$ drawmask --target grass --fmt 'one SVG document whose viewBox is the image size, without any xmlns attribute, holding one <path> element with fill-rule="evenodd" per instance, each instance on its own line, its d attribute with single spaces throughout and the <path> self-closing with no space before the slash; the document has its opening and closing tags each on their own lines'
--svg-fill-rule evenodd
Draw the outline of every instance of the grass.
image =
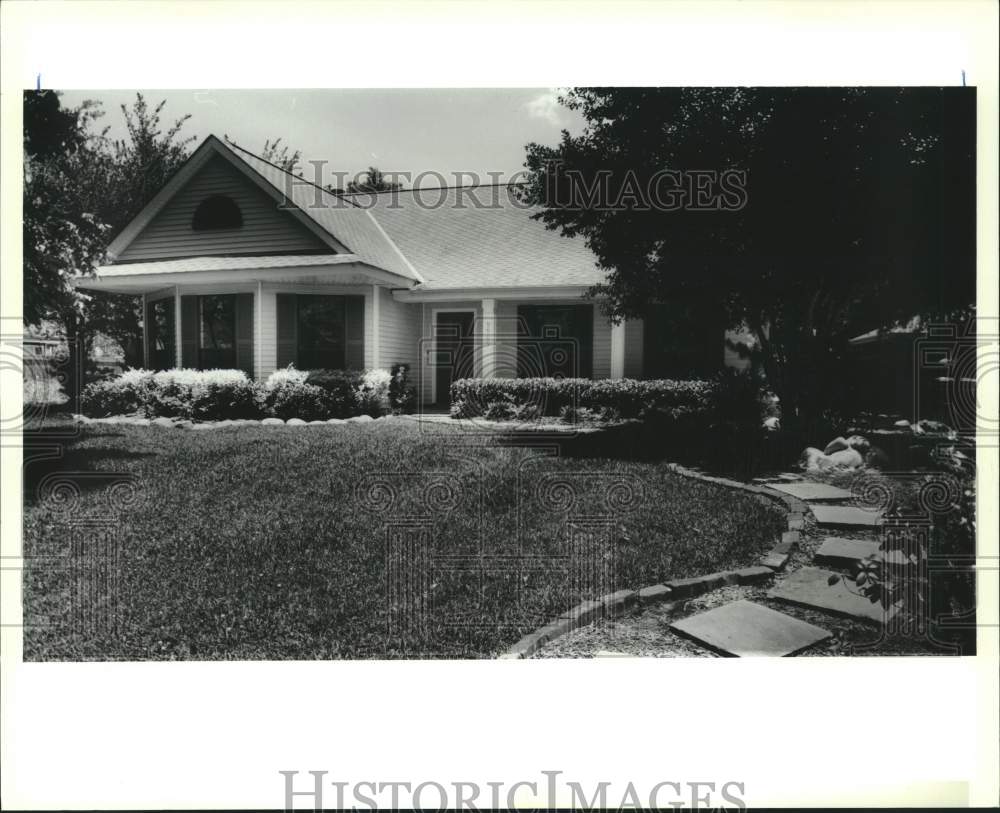
<svg viewBox="0 0 1000 813">
<path fill-rule="evenodd" d="M 391 419 L 367 424 L 305 428 L 244 426 L 202 432 L 116 425 L 82 426 L 59 460 L 39 460 L 25 466 L 24 554 L 25 658 L 34 660 L 193 659 L 295 659 L 493 656 L 556 614 L 597 593 L 751 564 L 783 528 L 780 512 L 744 495 L 681 477 L 662 464 L 557 458 L 538 449 L 509 448 L 436 425 L 433 434 L 409 420 Z M 95 551 L 93 539 L 113 528 L 117 538 L 110 565 L 82 566 L 81 554 Z M 574 539 L 610 539 L 593 558 L 566 556 L 572 526 Z M 393 572 L 402 574 L 401 590 L 388 589 Z M 43 433 L 67 428 L 50 419 Z M 594 572 L 615 573 L 602 581 Z"/>
</svg>

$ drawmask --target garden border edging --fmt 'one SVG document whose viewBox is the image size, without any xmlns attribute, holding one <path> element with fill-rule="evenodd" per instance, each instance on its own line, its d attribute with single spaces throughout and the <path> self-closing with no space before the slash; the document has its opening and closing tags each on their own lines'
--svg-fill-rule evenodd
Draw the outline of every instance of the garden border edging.
<svg viewBox="0 0 1000 813">
<path fill-rule="evenodd" d="M 759 559 L 759 565 L 733 570 L 717 572 L 691 578 L 670 580 L 633 590 L 622 590 L 583 602 L 527 635 L 497 659 L 526 659 L 547 644 L 571 631 L 599 620 L 619 616 L 637 606 L 646 607 L 656 604 L 672 605 L 728 585 L 747 585 L 765 581 L 784 568 L 801 540 L 808 506 L 805 501 L 764 486 L 748 484 L 695 471 L 676 464 L 669 464 L 668 468 L 681 476 L 749 493 L 767 501 L 781 503 L 786 509 L 787 529 L 776 544 Z"/>
</svg>

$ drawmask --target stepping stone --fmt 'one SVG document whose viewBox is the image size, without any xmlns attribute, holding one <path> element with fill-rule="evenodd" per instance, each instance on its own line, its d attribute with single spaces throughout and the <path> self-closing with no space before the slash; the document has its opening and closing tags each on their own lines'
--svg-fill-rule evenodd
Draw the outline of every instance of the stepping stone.
<svg viewBox="0 0 1000 813">
<path fill-rule="evenodd" d="M 818 568 L 806 567 L 792 573 L 781 584 L 769 591 L 768 597 L 789 603 L 842 616 L 883 623 L 898 613 L 898 606 L 883 608 L 880 604 L 869 601 L 852 582 L 846 582 L 842 576 L 831 571 Z M 830 577 L 838 577 L 834 585 L 829 584 Z"/>
<path fill-rule="evenodd" d="M 840 568 L 851 569 L 855 567 L 864 559 L 878 556 L 880 552 L 878 543 L 873 541 L 830 537 L 825 539 L 815 554 L 814 559 L 816 563 Z"/>
<path fill-rule="evenodd" d="M 816 505 L 810 508 L 820 526 L 830 527 L 859 528 L 877 528 L 881 523 L 882 517 L 880 513 L 865 510 L 851 506 L 832 506 Z"/>
<path fill-rule="evenodd" d="M 792 655 L 830 637 L 830 632 L 759 604 L 741 599 L 670 624 L 671 629 L 721 654 L 739 657 L 780 657 Z"/>
<path fill-rule="evenodd" d="M 853 495 L 850 491 L 823 483 L 801 482 L 775 484 L 770 487 L 774 489 L 806 501 L 826 501 L 851 499 Z"/>
</svg>

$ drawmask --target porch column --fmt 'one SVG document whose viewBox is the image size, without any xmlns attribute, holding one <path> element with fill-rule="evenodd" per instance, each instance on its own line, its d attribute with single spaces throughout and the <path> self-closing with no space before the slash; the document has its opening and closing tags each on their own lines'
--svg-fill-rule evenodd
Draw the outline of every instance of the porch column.
<svg viewBox="0 0 1000 813">
<path fill-rule="evenodd" d="M 142 293 L 142 347 L 143 369 L 149 369 L 149 351 L 148 298 L 146 293 Z"/>
<path fill-rule="evenodd" d="M 372 369 L 379 369 L 381 365 L 380 330 L 380 293 L 378 285 L 372 284 L 372 291 L 373 300 L 372 305 Z"/>
<path fill-rule="evenodd" d="M 484 298 L 481 302 L 482 313 L 480 335 L 481 348 L 480 369 L 480 376 L 489 378 L 496 377 L 497 373 L 496 356 L 496 301 L 492 298 Z"/>
<path fill-rule="evenodd" d="M 175 367 L 180 369 L 183 365 L 182 358 L 182 341 L 181 330 L 182 326 L 181 311 L 181 296 L 179 290 L 179 286 L 174 286 L 174 303 L 175 325 L 174 336 L 175 334 Z"/>
<path fill-rule="evenodd" d="M 610 378 L 615 379 L 620 379 L 624 377 L 625 367 L 625 322 L 623 320 L 618 323 L 611 326 L 611 339 L 610 352 L 611 356 L 610 365 Z"/>
</svg>

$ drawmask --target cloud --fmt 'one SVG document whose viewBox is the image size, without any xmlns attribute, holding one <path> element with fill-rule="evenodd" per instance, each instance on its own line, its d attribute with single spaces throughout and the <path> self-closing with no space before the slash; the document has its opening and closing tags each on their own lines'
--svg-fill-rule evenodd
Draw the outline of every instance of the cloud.
<svg viewBox="0 0 1000 813">
<path fill-rule="evenodd" d="M 525 107 L 530 117 L 544 120 L 554 125 L 558 125 L 562 120 L 564 109 L 559 103 L 558 98 L 560 93 L 559 89 L 548 89 L 526 103 Z"/>
</svg>

